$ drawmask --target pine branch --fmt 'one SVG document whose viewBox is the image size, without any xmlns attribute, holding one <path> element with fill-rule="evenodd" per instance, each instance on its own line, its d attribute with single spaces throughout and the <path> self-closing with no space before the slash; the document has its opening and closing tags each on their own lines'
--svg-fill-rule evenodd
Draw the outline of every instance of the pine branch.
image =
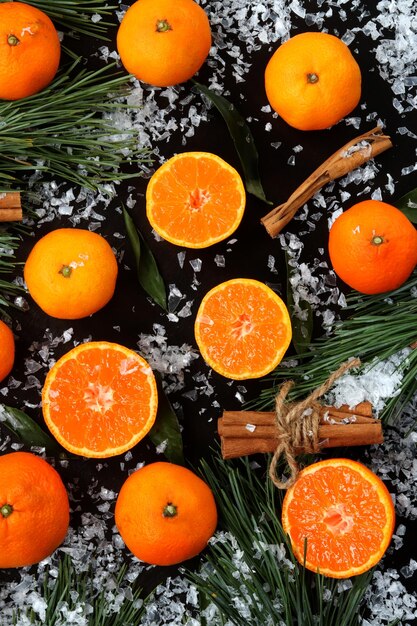
<svg viewBox="0 0 417 626">
<path fill-rule="evenodd" d="M 124 626 L 128 624 L 139 624 L 146 604 L 140 601 L 140 589 L 133 590 L 116 608 L 112 601 L 123 584 L 128 568 L 124 566 L 115 574 L 109 573 L 109 587 L 113 593 L 95 587 L 94 578 L 91 571 L 78 574 L 69 555 L 65 555 L 59 562 L 57 576 L 47 568 L 37 591 L 46 602 L 46 614 L 44 620 L 31 608 L 16 610 L 14 624 L 18 625 L 23 617 L 28 618 L 33 626 L 53 626 L 58 623 L 63 625 L 67 613 L 76 612 L 79 622 L 91 626 Z"/>
<path fill-rule="evenodd" d="M 270 481 L 258 478 L 246 458 L 236 465 L 216 459 L 215 470 L 203 463 L 203 474 L 214 492 L 222 523 L 228 532 L 218 536 L 209 549 L 209 554 L 199 573 L 190 573 L 189 577 L 208 601 L 215 604 L 220 612 L 219 623 L 229 623 L 239 626 L 264 626 L 268 624 L 281 624 L 287 626 L 357 626 L 361 623 L 363 597 L 372 576 L 372 572 L 352 578 L 352 587 L 334 579 L 325 578 L 307 571 L 296 562 L 278 518 L 281 507 L 280 496 Z"/>
<path fill-rule="evenodd" d="M 78 59 L 49 86 L 40 93 L 17 102 L 0 102 L 0 141 L 2 148 L 0 156 L 0 186 L 5 187 L 20 172 L 43 171 L 88 188 L 95 190 L 102 189 L 103 184 L 138 176 L 137 172 L 127 173 L 120 170 L 123 165 L 134 165 L 143 161 L 150 161 L 150 152 L 138 147 L 136 134 L 133 129 L 121 132 L 102 117 L 123 108 L 120 99 L 126 95 L 129 77 L 114 70 L 114 64 L 95 71 L 79 69 L 81 59 Z"/>
<path fill-rule="evenodd" d="M 290 367 L 279 367 L 270 379 L 272 386 L 262 392 L 259 399 L 251 405 L 260 408 L 272 406 L 278 385 L 284 380 L 293 379 L 296 385 L 290 396 L 295 399 L 304 396 L 323 383 L 330 373 L 338 368 L 343 362 L 352 357 L 359 357 L 362 361 L 362 371 L 375 360 L 382 361 L 403 351 L 398 367 L 403 373 L 400 394 L 388 401 L 381 415 L 383 421 L 391 421 L 406 401 L 410 399 L 417 388 L 416 380 L 417 372 L 417 350 L 408 349 L 417 339 L 415 323 L 417 312 L 417 274 L 413 274 L 411 278 L 399 289 L 380 296 L 370 296 L 352 295 L 348 300 L 349 317 L 336 324 L 331 336 L 319 338 L 310 343 L 308 350 L 297 356 L 297 364 Z"/>
<path fill-rule="evenodd" d="M 113 20 L 108 22 L 106 18 L 113 17 L 113 12 L 119 5 L 110 5 L 106 2 L 102 0 L 29 0 L 29 3 L 47 14 L 53 21 L 58 28 L 60 27 L 73 35 L 78 34 L 86 35 L 98 38 L 104 40 L 110 40 L 107 36 L 107 32 L 109 28 L 116 25 Z M 91 21 L 92 15 L 99 15 L 102 19 L 96 22 Z M 6 2 L 9 0 L 0 0 L 0 2 Z"/>
<path fill-rule="evenodd" d="M 15 252 L 20 243 L 20 238 L 11 234 L 3 227 L 0 231 L 0 314 L 7 316 L 6 309 L 12 305 L 12 299 L 18 295 L 24 293 L 23 288 L 15 284 L 9 280 L 5 280 L 1 278 L 1 274 L 7 274 L 12 273 L 16 270 L 17 264 L 15 257 Z"/>
</svg>

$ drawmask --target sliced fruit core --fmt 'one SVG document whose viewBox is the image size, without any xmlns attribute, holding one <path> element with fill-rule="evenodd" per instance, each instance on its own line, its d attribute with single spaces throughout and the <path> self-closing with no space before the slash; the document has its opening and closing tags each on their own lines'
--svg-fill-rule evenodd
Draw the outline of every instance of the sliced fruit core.
<svg viewBox="0 0 417 626">
<path fill-rule="evenodd" d="M 84 394 L 84 399 L 88 409 L 102 414 L 111 409 L 114 403 L 114 393 L 112 388 L 108 386 L 90 382 L 87 389 Z"/>
<path fill-rule="evenodd" d="M 314 84 L 318 82 L 319 80 L 319 76 L 315 73 L 308 73 L 307 76 L 307 82 L 311 84 Z"/>
<path fill-rule="evenodd" d="M 354 523 L 353 518 L 345 513 L 343 505 L 335 505 L 327 510 L 323 520 L 327 527 L 333 534 L 338 535 L 342 535 L 350 531 L 353 527 Z"/>
<path fill-rule="evenodd" d="M 204 189 L 196 188 L 190 193 L 188 201 L 188 207 L 192 210 L 199 210 L 203 208 L 206 203 L 210 200 L 210 195 L 209 191 Z"/>
<path fill-rule="evenodd" d="M 243 313 L 232 323 L 232 334 L 235 339 L 241 339 L 247 335 L 253 330 L 254 326 L 252 322 L 251 317 L 247 313 Z"/>
<path fill-rule="evenodd" d="M 165 19 L 161 19 L 163 20 L 157 20 L 156 25 L 156 32 L 161 32 L 159 33 L 170 31 L 168 30 L 172 30 L 172 28 L 168 21 Z"/>
<path fill-rule="evenodd" d="M 177 507 L 173 504 L 170 502 L 164 507 L 163 512 L 163 516 L 166 517 L 175 517 L 177 514 Z"/>
<path fill-rule="evenodd" d="M 4 504 L 0 509 L 0 514 L 5 518 L 9 517 L 12 513 L 13 511 L 13 507 L 9 504 Z"/>
</svg>

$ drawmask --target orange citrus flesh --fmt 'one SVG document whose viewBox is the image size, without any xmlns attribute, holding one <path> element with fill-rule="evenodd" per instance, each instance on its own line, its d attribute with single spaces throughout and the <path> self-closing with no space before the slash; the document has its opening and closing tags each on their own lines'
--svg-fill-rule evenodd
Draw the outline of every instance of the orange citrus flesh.
<svg viewBox="0 0 417 626">
<path fill-rule="evenodd" d="M 227 238 L 237 229 L 243 216 L 246 201 L 243 183 L 237 171 L 216 155 L 202 152 L 189 152 L 174 156 L 159 168 L 151 178 L 147 188 L 146 201 L 147 216 L 154 230 L 162 237 L 173 244 L 190 248 L 203 248 L 214 244 Z"/>
<path fill-rule="evenodd" d="M 288 490 L 284 499 L 282 511 L 282 524 L 285 532 L 289 534 L 295 556 L 302 564 L 304 560 L 304 546 L 307 541 L 306 560 L 305 565 L 307 569 L 335 578 L 345 578 L 363 573 L 377 564 L 384 554 L 391 540 L 395 522 L 395 511 L 389 492 L 382 481 L 370 470 L 360 463 L 346 459 L 330 459 L 309 466 L 301 472 L 295 484 Z"/>
<path fill-rule="evenodd" d="M 291 324 L 288 311 L 282 299 L 268 287 L 259 281 L 251 279 L 234 279 L 220 284 L 207 293 L 198 310 L 195 325 L 195 335 L 198 346 L 204 359 L 216 372 L 233 379 L 258 378 L 270 372 L 279 364 L 289 345 L 292 335 Z"/>
<path fill-rule="evenodd" d="M 63 447 L 76 454 L 97 458 L 117 455 L 129 450 L 147 434 L 155 420 L 157 409 L 157 391 L 155 379 L 148 363 L 135 352 L 117 344 L 105 342 L 90 342 L 78 346 L 62 357 L 48 373 L 42 394 L 44 420 L 52 433 Z"/>
</svg>

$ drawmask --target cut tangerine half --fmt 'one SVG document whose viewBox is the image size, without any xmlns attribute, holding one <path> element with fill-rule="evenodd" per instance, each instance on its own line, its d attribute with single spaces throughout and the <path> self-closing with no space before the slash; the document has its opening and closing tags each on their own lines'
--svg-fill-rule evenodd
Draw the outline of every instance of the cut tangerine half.
<svg viewBox="0 0 417 626">
<path fill-rule="evenodd" d="M 264 284 L 256 280 L 240 278 L 221 283 L 208 292 L 202 301 L 197 314 L 195 325 L 195 335 L 198 346 L 205 361 L 217 372 L 228 378 L 237 379 L 258 378 L 271 372 L 281 361 L 291 341 L 292 333 L 289 313 L 282 299 Z"/>
<path fill-rule="evenodd" d="M 175 155 L 165 163 L 154 173 L 149 182 L 146 194 L 146 206 L 147 216 L 153 228 L 161 237 L 174 244 L 189 248 L 203 248 L 221 241 L 230 236 L 238 227 L 243 216 L 246 200 L 244 185 L 238 172 L 221 158 L 211 153 L 199 152 L 189 152 Z"/>
<path fill-rule="evenodd" d="M 138 443 L 150 430 L 156 418 L 157 406 L 157 391 L 156 382 L 152 371 L 146 360 L 131 350 L 120 345 L 103 341 L 81 344 L 60 358 L 48 373 L 42 393 L 43 413 L 46 424 L 59 443 L 70 452 L 88 457 L 98 458 L 118 455 L 128 450 Z"/>
<path fill-rule="evenodd" d="M 301 471 L 296 482 L 287 492 L 283 502 L 282 513 L 282 524 L 285 532 L 289 534 L 295 556 L 303 565 L 306 544 L 305 568 L 335 578 L 345 578 L 363 573 L 377 564 L 384 554 L 391 540 L 395 522 L 395 513 L 393 503 L 389 493 L 383 482 L 363 464 L 346 459 L 331 459 L 313 464 Z"/>
</svg>

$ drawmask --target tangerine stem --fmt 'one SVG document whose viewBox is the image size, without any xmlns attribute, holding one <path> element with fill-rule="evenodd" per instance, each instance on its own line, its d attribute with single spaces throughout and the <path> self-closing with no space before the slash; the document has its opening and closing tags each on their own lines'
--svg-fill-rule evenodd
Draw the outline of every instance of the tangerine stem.
<svg viewBox="0 0 417 626">
<path fill-rule="evenodd" d="M 71 267 L 67 265 L 63 265 L 61 269 L 60 269 L 58 273 L 63 274 L 61 275 L 65 278 L 69 278 L 70 277 L 72 273 L 72 269 Z"/>
<path fill-rule="evenodd" d="M 5 518 L 9 517 L 11 515 L 13 511 L 13 507 L 12 506 L 8 504 L 4 504 L 0 509 L 0 514 Z"/>
<path fill-rule="evenodd" d="M 383 242 L 384 244 L 384 239 L 382 236 L 376 235 L 372 238 L 371 243 L 373 245 L 380 246 Z"/>
<path fill-rule="evenodd" d="M 169 502 L 164 508 L 163 511 L 163 516 L 166 517 L 175 517 L 177 514 L 177 507 L 173 504 Z"/>
<path fill-rule="evenodd" d="M 307 76 L 307 82 L 313 84 L 317 83 L 319 80 L 319 78 L 317 74 L 313 73 L 308 73 Z"/>
<path fill-rule="evenodd" d="M 20 41 L 15 35 L 11 34 L 10 36 L 9 34 L 7 41 L 9 45 L 14 46 L 18 45 L 20 42 Z"/>
<path fill-rule="evenodd" d="M 165 19 L 161 20 L 157 20 L 156 25 L 156 32 L 166 32 L 170 30 L 172 30 L 172 28 L 168 21 Z"/>
</svg>

